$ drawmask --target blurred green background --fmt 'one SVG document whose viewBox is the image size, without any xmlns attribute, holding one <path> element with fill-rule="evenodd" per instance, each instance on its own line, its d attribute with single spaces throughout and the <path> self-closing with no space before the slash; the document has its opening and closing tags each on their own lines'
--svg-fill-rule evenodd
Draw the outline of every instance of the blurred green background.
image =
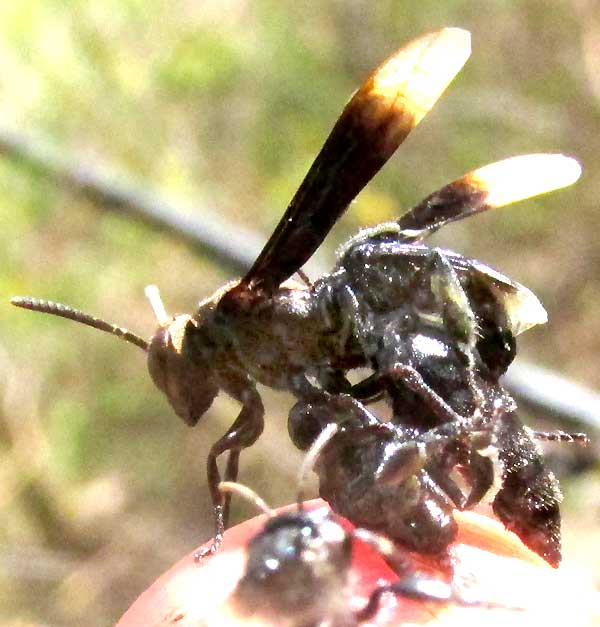
<svg viewBox="0 0 600 627">
<path fill-rule="evenodd" d="M 334 247 L 359 228 L 399 214 L 433 190 L 474 167 L 514 154 L 558 150 L 578 156 L 585 172 L 578 186 L 447 228 L 436 241 L 491 264 L 534 289 L 548 309 L 551 323 L 526 334 L 521 351 L 528 359 L 600 389 L 600 339 L 596 313 L 600 303 L 600 212 L 600 7 L 592 0 L 489 0 L 484 3 L 457 1 L 245 0 L 22 0 L 0 2 L 0 127 L 45 137 L 64 157 L 121 171 L 187 206 L 208 207 L 237 224 L 269 234 L 351 92 L 375 65 L 409 39 L 444 25 L 460 26 L 473 31 L 473 57 L 436 107 L 339 223 L 319 254 L 319 262 L 331 265 Z M 150 336 L 155 319 L 143 295 L 144 285 L 158 283 L 169 312 L 193 310 L 197 302 L 232 277 L 222 266 L 137 223 L 103 212 L 30 169 L 0 157 L 0 296 L 0 510 L 0 620 L 1 624 L 110 625 L 160 572 L 207 538 L 212 531 L 205 477 L 206 451 L 229 425 L 239 408 L 222 396 L 194 430 L 186 428 L 151 384 L 141 351 L 74 323 L 12 309 L 9 296 L 27 294 L 63 301 Z M 299 456 L 288 439 L 285 424 L 290 397 L 265 391 L 268 430 L 257 445 L 242 457 L 241 478 L 275 505 L 293 500 Z M 600 493 L 597 468 L 565 481 L 565 560 L 590 569 L 600 582 Z M 235 508 L 236 521 L 250 514 L 243 506 Z"/>
</svg>

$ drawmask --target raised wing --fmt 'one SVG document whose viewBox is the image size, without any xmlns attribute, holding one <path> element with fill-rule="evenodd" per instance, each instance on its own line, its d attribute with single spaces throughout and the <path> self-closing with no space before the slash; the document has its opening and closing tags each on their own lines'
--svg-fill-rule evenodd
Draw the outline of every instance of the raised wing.
<svg viewBox="0 0 600 627">
<path fill-rule="evenodd" d="M 412 241 L 419 240 L 434 232 L 447 223 L 465 218 L 472 215 L 571 185 L 578 179 L 581 173 L 581 167 L 575 159 L 561 154 L 530 154 L 510 158 L 490 164 L 469 173 L 447 185 L 426 198 L 398 220 L 403 241 Z"/>
<path fill-rule="evenodd" d="M 470 34 L 462 29 L 445 28 L 414 40 L 377 68 L 349 101 L 278 225 L 251 269 L 242 280 L 238 289 L 258 289 L 271 292 L 301 267 L 312 255 L 349 204 L 389 158 L 401 143 L 432 107 L 470 55 Z"/>
<path fill-rule="evenodd" d="M 484 280 L 499 301 L 503 304 L 511 331 L 515 336 L 539 324 L 545 324 L 547 320 L 547 312 L 535 294 L 525 286 L 511 279 L 489 266 L 477 260 L 464 257 L 451 251 L 444 251 L 445 256 L 449 259 L 453 267 L 459 272 L 471 273 L 476 272 L 483 276 Z"/>
</svg>

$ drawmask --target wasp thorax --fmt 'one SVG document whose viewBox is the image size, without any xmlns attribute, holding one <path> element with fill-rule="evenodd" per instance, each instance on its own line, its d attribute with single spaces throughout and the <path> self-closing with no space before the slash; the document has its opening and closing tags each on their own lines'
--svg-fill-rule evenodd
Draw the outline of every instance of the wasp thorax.
<svg viewBox="0 0 600 627">
<path fill-rule="evenodd" d="M 197 329 L 197 324 L 191 316 L 186 314 L 176 316 L 158 328 L 150 343 L 148 353 L 148 368 L 152 379 L 157 387 L 164 392 L 175 412 L 190 426 L 194 426 L 209 407 L 217 394 L 218 389 L 205 364 L 196 362 L 193 358 L 190 336 Z"/>
</svg>

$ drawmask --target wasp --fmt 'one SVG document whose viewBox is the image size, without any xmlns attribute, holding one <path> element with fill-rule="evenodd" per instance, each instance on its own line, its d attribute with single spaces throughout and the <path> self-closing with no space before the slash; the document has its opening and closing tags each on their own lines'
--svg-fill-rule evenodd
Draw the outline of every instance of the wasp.
<svg viewBox="0 0 600 627">
<path fill-rule="evenodd" d="M 445 28 L 420 37 L 406 45 L 376 69 L 350 99 L 275 230 L 249 271 L 239 280 L 231 282 L 200 303 L 196 313 L 168 317 L 157 295 L 151 298 L 160 326 L 149 342 L 124 329 L 65 306 L 29 298 L 12 299 L 17 306 L 71 318 L 122 337 L 147 351 L 150 376 L 178 415 L 190 426 L 196 425 L 222 390 L 243 406 L 233 424 L 208 452 L 207 472 L 217 530 L 213 547 L 218 548 L 227 520 L 228 500 L 218 488 L 222 478 L 217 461 L 227 453 L 223 479 L 236 480 L 241 450 L 255 444 L 263 429 L 264 410 L 257 384 L 289 391 L 299 399 L 313 402 L 329 394 L 349 392 L 360 399 L 378 395 L 392 378 L 399 389 L 405 385 L 401 366 L 412 352 L 416 357 L 411 371 L 418 370 L 419 353 L 428 353 L 427 342 L 438 334 L 449 335 L 463 347 L 467 372 L 474 371 L 474 362 L 494 373 L 506 367 L 514 354 L 514 336 L 545 319 L 545 312 L 533 293 L 483 264 L 442 249 L 426 247 L 421 241 L 446 223 L 574 183 L 581 169 L 575 160 L 560 154 L 527 155 L 502 161 L 468 173 L 422 201 L 398 221 L 362 231 L 347 245 L 332 272 L 313 282 L 291 280 L 320 245 L 338 218 L 432 107 L 470 55 L 470 34 L 458 28 Z M 348 381 L 348 372 L 361 366 L 372 367 L 375 374 L 353 388 Z"/>
</svg>

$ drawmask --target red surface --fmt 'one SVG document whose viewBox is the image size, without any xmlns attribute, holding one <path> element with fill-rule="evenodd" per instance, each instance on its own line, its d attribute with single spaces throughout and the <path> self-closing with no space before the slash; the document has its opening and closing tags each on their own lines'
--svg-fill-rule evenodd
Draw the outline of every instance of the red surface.
<svg viewBox="0 0 600 627">
<path fill-rule="evenodd" d="M 460 528 L 458 541 L 451 549 L 454 566 L 454 585 L 466 596 L 521 610 L 468 607 L 411 601 L 386 594 L 372 625 L 422 625 L 507 627 L 541 626 L 600 627 L 600 597 L 585 576 L 566 567 L 555 570 L 523 546 L 519 540 L 495 521 L 478 514 L 455 512 Z M 196 626 L 266 624 L 242 620 L 231 611 L 228 599 L 244 569 L 244 547 L 247 541 L 263 527 L 265 517 L 259 516 L 228 530 L 222 547 L 218 554 L 197 565 L 191 552 L 155 581 L 134 603 L 118 623 L 118 627 Z M 394 574 L 378 555 L 360 543 L 356 543 L 352 572 L 353 585 L 347 600 L 354 608 L 360 608 L 378 582 L 395 580 Z M 420 568 L 435 574 L 435 566 L 421 561 Z M 324 506 L 321 501 L 312 501 L 310 507 Z"/>
</svg>

